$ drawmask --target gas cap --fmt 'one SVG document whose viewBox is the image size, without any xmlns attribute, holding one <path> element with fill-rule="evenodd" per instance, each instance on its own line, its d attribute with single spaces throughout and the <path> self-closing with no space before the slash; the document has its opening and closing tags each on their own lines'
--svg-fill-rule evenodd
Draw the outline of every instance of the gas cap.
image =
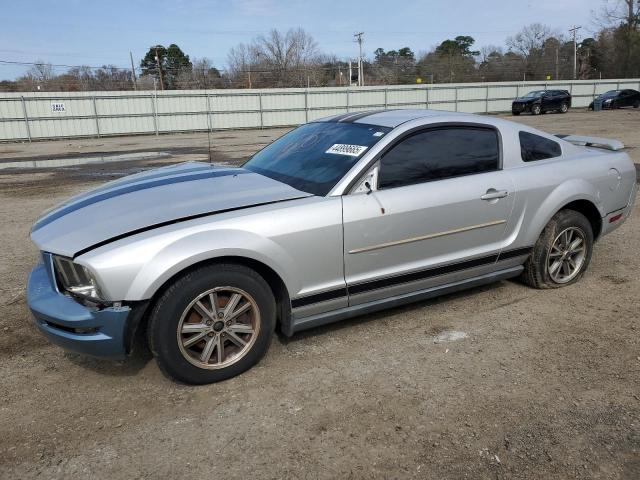
<svg viewBox="0 0 640 480">
<path fill-rule="evenodd" d="M 619 171 L 615 168 L 611 168 L 610 170 L 609 168 L 609 188 L 611 191 L 615 191 L 619 189 L 621 185 L 622 176 L 621 175 Z"/>
</svg>

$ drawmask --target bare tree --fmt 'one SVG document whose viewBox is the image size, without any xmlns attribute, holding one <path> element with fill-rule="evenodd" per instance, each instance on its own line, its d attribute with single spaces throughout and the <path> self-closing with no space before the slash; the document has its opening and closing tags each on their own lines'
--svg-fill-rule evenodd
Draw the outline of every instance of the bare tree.
<svg viewBox="0 0 640 480">
<path fill-rule="evenodd" d="M 549 27 L 540 23 L 534 23 L 524 27 L 518 34 L 506 38 L 506 44 L 509 49 L 521 55 L 524 61 L 525 73 L 531 76 L 535 75 L 538 70 L 544 54 L 544 46 L 546 41 L 553 36 L 553 32 Z"/>
<path fill-rule="evenodd" d="M 249 45 L 242 43 L 231 49 L 228 56 L 230 71 L 236 82 L 250 87 L 263 86 L 275 87 L 286 86 L 302 86 L 310 82 L 312 76 L 316 76 L 314 69 L 318 68 L 322 60 L 318 52 L 317 44 L 313 38 L 301 28 L 288 30 L 285 34 L 275 29 L 271 30 L 268 35 L 256 37 Z"/>
<path fill-rule="evenodd" d="M 640 70 L 640 61 L 638 57 L 640 56 L 640 1 L 636 0 L 605 0 L 605 4 L 600 18 L 603 19 L 605 30 L 610 30 L 615 59 L 613 63 L 614 70 L 619 74 L 626 77 L 637 75 Z"/>
</svg>

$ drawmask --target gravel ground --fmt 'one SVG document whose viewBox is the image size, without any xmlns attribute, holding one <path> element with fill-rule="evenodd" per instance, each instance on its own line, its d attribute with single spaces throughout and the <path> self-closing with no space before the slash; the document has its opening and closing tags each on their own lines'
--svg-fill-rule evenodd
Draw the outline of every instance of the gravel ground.
<svg viewBox="0 0 640 480">
<path fill-rule="evenodd" d="M 165 379 L 147 352 L 139 352 L 126 362 L 104 362 L 69 354 L 45 341 L 30 324 L 23 291 L 27 273 L 38 257 L 28 238 L 29 227 L 41 212 L 70 195 L 122 175 L 164 163 L 207 158 L 207 135 L 193 134 L 152 137 L 130 137 L 0 145 L 0 159 L 47 158 L 116 152 L 167 150 L 174 156 L 164 160 L 45 170 L 0 172 L 0 217 L 2 221 L 0 267 L 0 478 L 104 478 L 115 479 L 220 476 L 226 478 L 341 478 L 640 479 L 640 304 L 639 211 L 621 228 L 597 244 L 589 272 L 579 284 L 554 291 L 536 291 L 512 280 L 312 330 L 289 339 L 276 337 L 266 358 L 255 368 L 235 379 L 209 386 L 187 387 Z M 639 164 L 640 111 L 626 110 L 596 114 L 578 111 L 566 115 L 520 116 L 516 120 L 558 133 L 581 133 L 623 139 Z M 284 130 L 217 132 L 212 137 L 213 161 L 236 164 Z"/>
</svg>

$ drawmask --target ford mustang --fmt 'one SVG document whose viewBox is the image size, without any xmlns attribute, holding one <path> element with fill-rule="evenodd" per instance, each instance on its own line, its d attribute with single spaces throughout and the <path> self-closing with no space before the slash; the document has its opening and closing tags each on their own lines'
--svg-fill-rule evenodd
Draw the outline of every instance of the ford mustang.
<svg viewBox="0 0 640 480">
<path fill-rule="evenodd" d="M 237 375 L 257 363 L 266 352 L 276 328 L 285 335 L 346 318 L 516 276 L 531 287 L 545 289 L 569 286 L 585 275 L 596 241 L 622 224 L 630 214 L 637 192 L 635 168 L 619 141 L 594 137 L 554 136 L 526 126 L 494 117 L 424 110 L 393 110 L 343 114 L 302 125 L 266 146 L 240 168 L 222 168 L 203 163 L 185 163 L 125 177 L 71 199 L 43 215 L 32 227 L 31 238 L 41 252 L 41 262 L 28 277 L 27 300 L 37 328 L 54 342 L 69 350 L 100 357 L 123 358 L 131 351 L 134 340 L 144 333 L 162 371 L 179 381 L 196 384 L 214 382 Z"/>
</svg>

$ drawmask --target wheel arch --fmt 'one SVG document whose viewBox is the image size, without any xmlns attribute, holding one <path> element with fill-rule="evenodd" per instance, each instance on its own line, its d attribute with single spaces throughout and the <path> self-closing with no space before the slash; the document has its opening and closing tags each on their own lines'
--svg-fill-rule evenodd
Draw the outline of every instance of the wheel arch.
<svg viewBox="0 0 640 480">
<path fill-rule="evenodd" d="M 580 199 L 569 202 L 559 209 L 558 212 L 562 210 L 573 210 L 585 216 L 591 225 L 592 228 L 594 241 L 598 239 L 602 231 L 602 219 L 599 211 L 593 202 L 585 199 Z"/>
<path fill-rule="evenodd" d="M 145 312 L 137 329 L 140 332 L 145 332 L 148 319 L 148 315 L 158 298 L 180 277 L 200 268 L 207 266 L 213 266 L 223 264 L 230 264 L 241 265 L 251 269 L 257 273 L 266 281 L 274 296 L 276 303 L 276 320 L 278 328 L 285 333 L 291 329 L 291 302 L 288 290 L 284 281 L 278 273 L 270 266 L 258 260 L 248 257 L 237 255 L 225 255 L 206 259 L 193 263 L 178 271 L 168 278 L 154 291 L 152 296 L 146 303 Z"/>
<path fill-rule="evenodd" d="M 573 179 L 558 185 L 549 193 L 541 204 L 537 207 L 527 231 L 526 237 L 534 243 L 540 236 L 552 218 L 561 210 L 568 209 L 576 211 L 584 215 L 591 224 L 595 241 L 602 232 L 602 218 L 605 214 L 598 206 L 597 193 L 593 186 L 587 180 Z"/>
</svg>

